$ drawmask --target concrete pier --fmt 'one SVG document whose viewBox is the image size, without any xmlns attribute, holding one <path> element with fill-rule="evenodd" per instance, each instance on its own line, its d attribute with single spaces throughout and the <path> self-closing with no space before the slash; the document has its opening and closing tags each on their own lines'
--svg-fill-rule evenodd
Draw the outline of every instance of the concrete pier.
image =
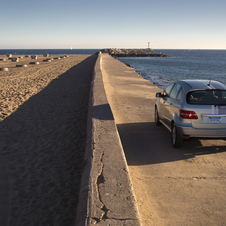
<svg viewBox="0 0 226 226">
<path fill-rule="evenodd" d="M 93 79 L 90 96 L 90 100 L 88 124 L 88 131 L 84 171 L 81 186 L 77 215 L 77 226 L 90 225 L 126 225 L 137 226 L 141 225 L 138 211 L 127 164 L 113 115 L 106 95 L 102 75 L 101 64 L 102 58 L 100 53 L 94 69 Z"/>
</svg>

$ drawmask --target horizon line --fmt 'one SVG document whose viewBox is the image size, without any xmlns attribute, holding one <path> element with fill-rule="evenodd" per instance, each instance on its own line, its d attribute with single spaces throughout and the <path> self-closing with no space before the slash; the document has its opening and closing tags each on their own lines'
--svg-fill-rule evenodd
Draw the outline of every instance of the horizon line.
<svg viewBox="0 0 226 226">
<path fill-rule="evenodd" d="M 190 51 L 195 50 L 226 50 L 226 47 L 225 49 L 217 48 L 208 48 L 210 49 L 206 48 L 151 48 L 149 49 L 155 50 L 155 49 L 174 50 L 192 50 Z M 0 50 L 30 50 L 28 49 L 33 50 L 43 50 L 41 49 L 46 50 L 46 49 L 53 50 L 63 50 L 67 49 L 70 50 L 70 48 L 0 48 Z M 110 49 L 147 49 L 149 48 L 137 48 L 133 47 L 129 48 L 120 48 L 112 47 L 110 48 L 74 48 L 71 50 L 77 50 L 81 49 L 82 51 L 82 49 L 86 50 L 91 49 L 95 50 Z"/>
</svg>

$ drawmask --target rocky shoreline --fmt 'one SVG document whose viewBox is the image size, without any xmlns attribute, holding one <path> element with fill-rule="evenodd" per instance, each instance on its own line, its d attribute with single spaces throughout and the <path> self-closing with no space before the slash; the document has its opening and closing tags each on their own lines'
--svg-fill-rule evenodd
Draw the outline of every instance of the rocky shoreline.
<svg viewBox="0 0 226 226">
<path fill-rule="evenodd" d="M 156 53 L 156 51 L 152 49 L 148 48 L 144 49 L 120 49 L 112 48 L 110 49 L 104 49 L 100 51 L 103 53 L 107 53 L 113 57 L 115 58 L 122 57 L 169 57 L 163 53 Z"/>
</svg>

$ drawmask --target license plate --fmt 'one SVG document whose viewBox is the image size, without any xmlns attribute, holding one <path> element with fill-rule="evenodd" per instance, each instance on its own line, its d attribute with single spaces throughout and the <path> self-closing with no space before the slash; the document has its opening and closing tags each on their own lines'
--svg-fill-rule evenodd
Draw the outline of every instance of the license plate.
<svg viewBox="0 0 226 226">
<path fill-rule="evenodd" d="M 217 124 L 221 123 L 221 117 L 209 117 L 209 123 L 212 124 Z"/>
</svg>

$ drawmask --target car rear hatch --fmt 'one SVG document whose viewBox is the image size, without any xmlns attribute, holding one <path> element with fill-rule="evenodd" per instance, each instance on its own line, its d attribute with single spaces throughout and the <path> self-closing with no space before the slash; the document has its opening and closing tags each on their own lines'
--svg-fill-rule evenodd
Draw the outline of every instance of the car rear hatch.
<svg viewBox="0 0 226 226">
<path fill-rule="evenodd" d="M 216 90 L 210 89 L 212 90 L 197 90 L 188 92 L 187 97 L 187 102 L 191 110 L 195 112 L 198 118 L 194 120 L 191 120 L 192 125 L 194 128 L 201 129 L 226 129 L 226 90 Z"/>
</svg>

